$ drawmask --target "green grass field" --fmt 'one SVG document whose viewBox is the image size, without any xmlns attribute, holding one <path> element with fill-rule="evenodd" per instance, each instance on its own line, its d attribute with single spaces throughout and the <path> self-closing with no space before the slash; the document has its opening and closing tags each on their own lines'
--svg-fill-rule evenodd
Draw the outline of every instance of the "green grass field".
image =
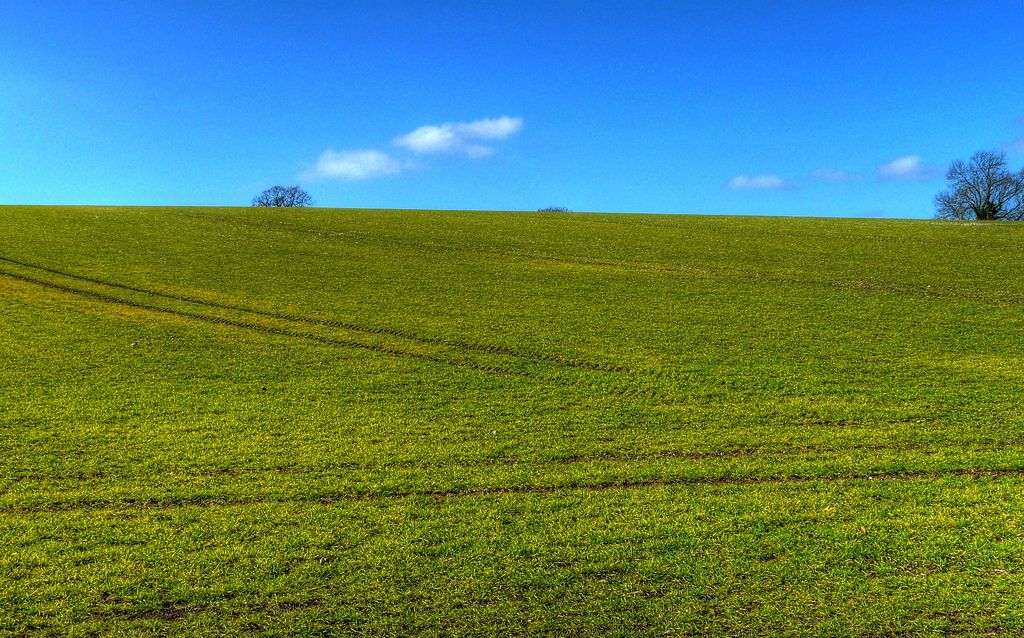
<svg viewBox="0 0 1024 638">
<path fill-rule="evenodd" d="M 1 207 L 0 220 L 0 635 L 90 635 L 828 635 L 833 636 L 1022 635 L 1024 620 L 1024 225 L 913 221 L 347 210 Z"/>
</svg>

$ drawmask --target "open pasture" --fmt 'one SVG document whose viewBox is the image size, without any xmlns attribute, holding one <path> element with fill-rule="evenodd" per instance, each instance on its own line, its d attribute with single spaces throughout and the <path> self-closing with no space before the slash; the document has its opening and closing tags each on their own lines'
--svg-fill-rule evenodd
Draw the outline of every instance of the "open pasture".
<svg viewBox="0 0 1024 638">
<path fill-rule="evenodd" d="M 1024 225 L 918 221 L 312 209 L 0 207 L 0 634 L 531 635 L 1021 635 L 1024 622 Z"/>
</svg>

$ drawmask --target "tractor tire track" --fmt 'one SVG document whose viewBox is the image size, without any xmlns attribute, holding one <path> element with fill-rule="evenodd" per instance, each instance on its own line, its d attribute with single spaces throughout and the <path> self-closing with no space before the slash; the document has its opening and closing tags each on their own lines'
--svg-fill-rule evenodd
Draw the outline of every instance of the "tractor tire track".
<svg viewBox="0 0 1024 638">
<path fill-rule="evenodd" d="M 206 323 L 222 325 L 270 335 L 290 337 L 327 345 L 375 352 L 401 358 L 409 358 L 458 367 L 462 367 L 504 376 L 521 374 L 511 369 L 480 364 L 464 360 L 452 359 L 432 354 L 415 352 L 392 347 L 324 336 L 312 333 L 295 331 L 214 316 L 155 306 L 86 290 L 74 288 L 15 273 L 0 270 L 0 276 L 47 288 L 61 292 L 102 302 L 185 318 Z"/>
<path fill-rule="evenodd" d="M 318 319 L 295 314 L 282 313 L 228 303 L 205 300 L 184 295 L 163 292 L 77 274 L 32 263 L 0 256 L 0 261 L 81 281 L 210 308 L 229 310 L 297 323 L 341 329 L 375 335 L 391 336 L 423 344 L 442 346 L 494 355 L 501 355 L 571 368 L 612 373 L 622 373 L 630 371 L 624 366 L 564 357 L 560 355 L 528 351 L 499 345 L 474 343 L 462 340 L 427 337 L 409 331 L 371 326 L 328 319 Z"/>
<path fill-rule="evenodd" d="M 218 507 L 272 504 L 311 504 L 328 506 L 348 502 L 383 502 L 413 498 L 450 499 L 507 495 L 546 495 L 579 492 L 590 493 L 690 486 L 747 486 L 855 482 L 922 481 L 949 478 L 991 479 L 1024 477 L 1024 467 L 987 469 L 968 468 L 934 471 L 916 470 L 869 473 L 865 472 L 825 475 L 700 476 L 681 476 L 658 479 L 622 480 L 546 485 L 493 486 L 445 490 L 417 489 L 368 492 L 337 492 L 289 496 L 271 495 L 236 498 L 228 496 L 205 496 L 181 498 L 139 497 L 113 500 L 89 499 L 0 506 L 0 513 L 13 514 L 54 513 L 84 511 L 164 510 L 188 507 Z"/>
<path fill-rule="evenodd" d="M 161 471 L 161 475 L 181 479 L 272 475 L 338 477 L 357 472 L 397 470 L 449 470 L 453 468 L 484 469 L 502 467 L 556 468 L 591 463 L 637 463 L 672 460 L 699 462 L 755 457 L 801 457 L 816 458 L 821 455 L 833 454 L 916 451 L 930 453 L 952 450 L 954 446 L 927 442 L 909 442 L 900 444 L 857 444 L 839 448 L 808 447 L 795 445 L 779 446 L 741 446 L 715 451 L 694 451 L 668 450 L 625 454 L 603 453 L 570 455 L 546 459 L 519 459 L 509 457 L 453 460 L 449 463 L 395 460 L 382 463 L 354 461 L 341 461 L 319 466 L 300 466 L 285 464 L 273 466 L 237 468 L 180 469 L 168 468 Z M 26 472 L 3 477 L 9 481 L 64 481 L 87 482 L 107 480 L 143 480 L 149 475 L 118 472 L 77 473 L 62 476 Z M 1024 439 L 956 447 L 957 453 L 1017 450 L 1024 448 Z"/>
<path fill-rule="evenodd" d="M 304 339 L 330 345 L 376 351 L 381 353 L 474 369 L 503 376 L 522 376 L 523 372 L 504 367 L 482 365 L 471 362 L 354 341 L 327 337 L 305 332 L 287 330 L 219 317 L 154 306 L 90 291 L 65 286 L 27 276 L 0 270 L 1 275 L 77 295 L 89 297 L 103 301 L 212 323 L 217 323 L 260 332 Z M 623 374 L 628 374 L 633 383 L 629 385 L 602 383 L 601 390 L 605 395 L 616 396 L 631 400 L 672 401 L 675 395 L 653 388 L 635 385 L 639 375 L 662 377 L 666 372 L 657 370 L 636 371 L 624 366 L 612 366 L 585 361 L 565 359 L 556 355 L 543 355 L 531 361 L 546 362 L 572 369 Z M 2 261 L 30 268 L 35 268 L 101 285 L 108 285 L 104 281 L 46 268 L 0 256 Z M 488 354 L 505 354 L 502 347 L 479 346 L 476 350 Z M 192 301 L 185 297 L 158 293 L 158 296 L 180 301 Z M 208 307 L 236 310 L 232 305 L 213 302 Z M 345 327 L 344 323 L 326 320 L 320 324 L 329 327 Z M 449 345 L 442 340 L 424 340 L 419 342 L 431 345 Z M 282 320 L 278 313 L 260 312 L 254 314 Z M 144 289 L 119 285 L 118 287 L 135 292 L 150 293 Z M 392 335 L 391 331 L 367 331 L 373 334 Z M 516 356 L 523 358 L 521 351 L 516 351 Z"/>
</svg>

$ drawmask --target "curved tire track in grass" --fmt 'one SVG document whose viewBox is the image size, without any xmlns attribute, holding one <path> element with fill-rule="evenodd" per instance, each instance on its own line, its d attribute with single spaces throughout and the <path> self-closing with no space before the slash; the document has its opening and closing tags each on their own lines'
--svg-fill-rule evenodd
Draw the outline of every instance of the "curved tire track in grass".
<svg viewBox="0 0 1024 638">
<path fill-rule="evenodd" d="M 480 364 L 470 361 L 451 359 L 436 355 L 415 352 L 392 347 L 324 336 L 312 333 L 295 331 L 203 314 L 189 312 L 145 304 L 92 291 L 74 288 L 15 273 L 0 270 L 0 276 L 47 288 L 61 292 L 102 302 L 170 315 L 202 322 L 227 326 L 265 334 L 301 339 L 325 345 L 364 350 L 402 358 L 408 358 L 472 369 L 484 372 L 506 376 L 520 374 L 511 369 Z"/>
<path fill-rule="evenodd" d="M 185 296 L 159 292 L 85 276 L 0 256 L 0 261 L 82 281 L 211 308 L 245 312 L 269 318 L 344 329 L 359 329 L 364 333 L 404 338 L 427 345 L 455 347 L 486 354 L 508 356 L 575 370 L 611 373 L 616 375 L 612 384 L 603 383 L 601 391 L 606 394 L 633 399 L 668 401 L 672 396 L 658 389 L 631 384 L 621 385 L 619 375 L 628 373 L 633 380 L 638 374 L 651 375 L 657 378 L 664 376 L 665 371 L 653 370 L 634 371 L 627 367 L 567 358 L 551 354 L 531 353 L 504 347 L 435 339 L 396 330 L 371 328 L 330 320 L 320 320 L 217 302 L 209 302 Z M 307 332 L 287 330 L 248 322 L 160 307 L 54 283 L 27 276 L 0 270 L 0 275 L 57 290 L 102 301 L 206 322 L 232 326 L 264 333 L 295 337 L 330 345 L 376 351 L 381 353 L 474 369 L 503 376 L 521 376 L 523 372 L 499 366 L 487 366 L 464 360 L 459 360 L 349 340 L 326 337 Z"/>
<path fill-rule="evenodd" d="M 419 343 L 449 347 L 488 354 L 509 356 L 541 363 L 548 363 L 566 367 L 612 373 L 628 372 L 627 368 L 623 366 L 570 358 L 554 354 L 534 352 L 492 344 L 482 344 L 459 340 L 428 337 L 404 330 L 376 327 L 328 319 L 318 319 L 295 314 L 282 313 L 228 303 L 205 300 L 184 295 L 163 292 L 82 275 L 41 265 L 0 256 L 0 261 L 72 279 L 205 307 L 236 311 L 284 321 L 341 329 L 375 335 L 391 336 Z"/>
</svg>

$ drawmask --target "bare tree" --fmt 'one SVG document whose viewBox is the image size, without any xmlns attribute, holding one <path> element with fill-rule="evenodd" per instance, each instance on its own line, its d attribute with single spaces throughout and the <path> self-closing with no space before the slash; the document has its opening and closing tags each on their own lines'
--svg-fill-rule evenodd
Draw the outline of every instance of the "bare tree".
<svg viewBox="0 0 1024 638">
<path fill-rule="evenodd" d="M 949 190 L 936 196 L 937 217 L 941 219 L 1024 220 L 1024 169 L 1016 174 L 1008 170 L 1004 154 L 982 151 L 975 154 L 968 163 L 957 161 L 953 163 L 947 173 Z"/>
<path fill-rule="evenodd" d="M 263 191 L 252 200 L 252 206 L 257 207 L 307 207 L 313 205 L 313 200 L 309 194 L 297 186 L 284 187 L 280 186 L 275 186 Z"/>
</svg>

